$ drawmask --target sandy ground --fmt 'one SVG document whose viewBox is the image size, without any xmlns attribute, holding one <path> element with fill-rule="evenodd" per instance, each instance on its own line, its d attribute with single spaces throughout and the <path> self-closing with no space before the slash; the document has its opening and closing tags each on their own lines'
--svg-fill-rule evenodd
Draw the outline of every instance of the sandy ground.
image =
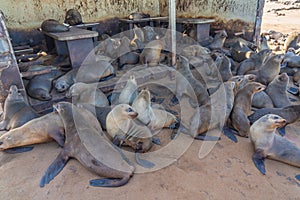
<svg viewBox="0 0 300 200">
<path fill-rule="evenodd" d="M 61 173 L 48 185 L 43 188 L 39 188 L 39 182 L 45 171 L 62 149 L 54 142 L 38 145 L 30 152 L 12 155 L 0 152 L 0 199 L 32 199 L 36 200 L 45 199 L 76 199 L 80 200 L 95 199 L 218 199 L 300 199 L 300 181 L 295 180 L 295 175 L 300 174 L 300 169 L 276 161 L 266 160 L 267 175 L 261 175 L 254 165 L 251 159 L 253 148 L 248 138 L 238 138 L 239 142 L 235 144 L 223 135 L 221 140 L 216 144 L 211 152 L 204 159 L 199 159 L 198 154 L 203 141 L 194 141 L 184 154 L 167 167 L 153 172 L 136 174 L 132 178 L 125 186 L 118 188 L 97 188 L 89 186 L 89 179 L 99 178 L 87 170 L 76 160 L 70 160 Z M 285 16 L 278 16 L 270 12 L 266 12 L 263 21 L 262 30 L 271 29 L 288 33 L 295 30 L 300 31 L 299 10 L 284 11 Z M 300 148 L 299 122 L 287 127 L 288 138 L 297 143 Z"/>
</svg>

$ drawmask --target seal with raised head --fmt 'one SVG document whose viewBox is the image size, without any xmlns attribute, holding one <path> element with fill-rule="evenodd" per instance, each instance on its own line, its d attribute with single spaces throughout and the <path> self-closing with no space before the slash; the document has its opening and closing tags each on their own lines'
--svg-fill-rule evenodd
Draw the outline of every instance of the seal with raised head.
<svg viewBox="0 0 300 200">
<path fill-rule="evenodd" d="M 127 104 L 131 105 L 134 100 L 138 95 L 138 88 L 136 80 L 134 75 L 130 75 L 129 79 L 128 79 L 126 84 L 124 88 L 122 90 L 119 96 L 118 101 L 119 104 Z"/>
<path fill-rule="evenodd" d="M 289 79 L 288 75 L 286 73 L 282 73 L 282 74 L 276 76 L 276 78 L 270 83 L 266 89 L 266 92 L 271 99 L 274 105 L 274 107 L 283 107 L 291 105 L 287 95 L 287 86 L 288 88 Z"/>
<path fill-rule="evenodd" d="M 161 56 L 161 51 L 164 47 L 164 43 L 160 40 L 152 40 L 154 41 L 150 41 L 144 48 L 141 54 L 140 55 L 139 59 L 142 64 L 145 64 L 151 66 L 155 66 L 159 64 Z"/>
<path fill-rule="evenodd" d="M 74 9 L 69 9 L 66 13 L 65 19 L 64 23 L 69 24 L 71 26 L 82 24 L 82 19 L 81 15 L 78 10 Z"/>
<path fill-rule="evenodd" d="M 93 114 L 83 108 L 79 108 L 68 102 L 61 102 L 53 106 L 58 113 L 63 121 L 65 132 L 65 137 L 66 137 L 63 149 L 52 164 L 48 168 L 45 173 L 40 182 L 40 187 L 44 187 L 44 185 L 49 183 L 64 167 L 66 165 L 70 158 L 75 158 L 84 166 L 91 171 L 103 177 L 109 177 L 107 178 L 91 180 L 90 183 L 91 186 L 106 187 L 116 187 L 124 185 L 128 182 L 134 171 L 134 167 L 129 164 L 124 160 L 124 156 L 119 149 L 115 147 L 108 141 L 103 132 L 99 123 Z"/>
<path fill-rule="evenodd" d="M 207 47 L 212 50 L 221 50 L 223 47 L 225 41 L 228 35 L 227 34 L 225 30 L 223 29 L 224 30 L 215 31 L 216 34 L 215 35 L 211 44 L 210 43 Z"/>
<path fill-rule="evenodd" d="M 0 138 L 0 150 L 2 150 L 29 145 L 47 142 L 54 140 L 61 146 L 65 145 L 64 144 L 64 127 L 61 119 L 59 115 L 55 112 L 50 113 L 45 115 L 34 119 L 17 128 L 11 130 L 3 134 Z"/>
<path fill-rule="evenodd" d="M 255 152 L 252 157 L 254 163 L 257 168 L 261 173 L 265 175 L 266 171 L 264 162 L 265 158 L 268 158 L 282 162 L 293 166 L 300 167 L 300 149 L 294 144 L 285 138 L 275 134 L 275 129 L 285 125 L 286 121 L 285 119 L 277 115 L 271 114 L 267 114 L 257 120 L 250 128 L 250 137 L 252 144 L 253 142 Z"/>
<path fill-rule="evenodd" d="M 230 116 L 232 127 L 239 132 L 237 134 L 243 137 L 248 137 L 250 127 L 250 123 L 247 117 L 250 115 L 251 111 L 251 104 L 252 98 L 254 93 L 264 90 L 266 87 L 260 83 L 255 82 L 251 82 L 247 84 L 243 87 L 243 88 L 239 90 L 235 97 L 234 101 L 234 105 Z"/>
<path fill-rule="evenodd" d="M 94 83 L 88 84 L 80 82 L 77 82 L 72 85 L 67 92 L 66 95 L 67 98 L 72 98 L 72 103 L 74 104 L 78 104 L 85 103 L 100 107 L 104 106 L 108 106 L 109 104 L 108 100 L 104 93 L 99 89 L 99 85 L 98 83 Z"/>
<path fill-rule="evenodd" d="M 9 93 L 4 103 L 3 119 L 0 123 L 0 130 L 8 130 L 16 128 L 21 126 L 27 122 L 33 119 L 38 117 L 38 114 L 26 103 L 24 98 L 20 92 L 19 91 L 16 85 L 11 85 L 9 91 Z"/>
</svg>

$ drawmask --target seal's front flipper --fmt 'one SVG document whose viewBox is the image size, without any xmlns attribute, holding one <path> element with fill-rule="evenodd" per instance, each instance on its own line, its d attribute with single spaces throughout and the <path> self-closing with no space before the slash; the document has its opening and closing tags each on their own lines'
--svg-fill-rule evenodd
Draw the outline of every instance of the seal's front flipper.
<svg viewBox="0 0 300 200">
<path fill-rule="evenodd" d="M 212 141 L 216 141 L 220 140 L 220 137 L 205 135 L 207 134 L 203 134 L 199 135 L 198 134 L 195 138 L 194 136 L 194 139 L 199 140 Z"/>
<path fill-rule="evenodd" d="M 11 154 L 21 153 L 30 151 L 35 147 L 29 146 L 27 147 L 16 147 L 8 149 L 2 150 L 6 153 Z"/>
<path fill-rule="evenodd" d="M 156 144 L 157 145 L 161 145 L 160 139 L 157 137 L 152 137 L 152 143 Z"/>
<path fill-rule="evenodd" d="M 286 133 L 285 129 L 286 125 L 285 126 L 278 128 L 277 129 L 278 133 L 283 137 L 284 137 Z"/>
<path fill-rule="evenodd" d="M 135 158 L 137 163 L 142 166 L 142 167 L 147 168 L 149 169 L 154 167 L 155 165 L 155 164 L 149 161 L 139 158 L 139 153 L 135 153 Z"/>
<path fill-rule="evenodd" d="M 298 88 L 293 87 L 289 87 L 287 90 L 288 92 L 294 95 L 297 95 L 299 92 Z"/>
<path fill-rule="evenodd" d="M 299 181 L 300 181 L 300 174 L 299 174 L 294 177 Z"/>
<path fill-rule="evenodd" d="M 64 145 L 65 141 L 65 137 L 64 133 L 63 133 L 59 131 L 55 132 L 51 132 L 49 133 L 50 137 L 52 137 L 62 148 Z"/>
<path fill-rule="evenodd" d="M 222 131 L 224 135 L 233 141 L 233 142 L 237 143 L 238 141 L 235 135 L 236 134 L 238 133 L 234 130 L 228 127 L 223 127 L 223 131 Z"/>
<path fill-rule="evenodd" d="M 54 179 L 64 167 L 68 161 L 69 160 L 69 156 L 66 153 L 64 149 L 57 157 L 53 163 L 49 166 L 45 173 L 40 182 L 40 187 L 44 187 L 44 185 L 49 183 L 52 179 Z"/>
<path fill-rule="evenodd" d="M 174 95 L 172 99 L 171 100 L 171 104 L 169 105 L 174 106 L 178 104 L 179 104 L 179 102 L 178 98 Z"/>
<path fill-rule="evenodd" d="M 129 177 L 127 178 L 128 177 L 121 179 L 114 178 L 110 178 L 96 179 L 90 180 L 90 186 L 99 187 L 117 187 L 122 186 L 128 182 L 129 181 Z"/>
<path fill-rule="evenodd" d="M 261 150 L 255 150 L 257 151 L 253 154 L 252 159 L 255 165 L 260 172 L 264 175 L 266 174 L 265 166 L 264 162 L 265 156 L 264 158 L 263 151 Z"/>
</svg>

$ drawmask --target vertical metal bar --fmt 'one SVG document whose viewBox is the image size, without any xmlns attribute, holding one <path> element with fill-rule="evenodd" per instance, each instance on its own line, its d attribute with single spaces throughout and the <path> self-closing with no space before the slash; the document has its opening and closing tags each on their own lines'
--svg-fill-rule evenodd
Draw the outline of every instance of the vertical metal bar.
<svg viewBox="0 0 300 200">
<path fill-rule="evenodd" d="M 169 27 L 171 31 L 171 47 L 172 57 L 171 62 L 172 66 L 175 66 L 176 62 L 176 0 L 169 0 Z"/>
</svg>

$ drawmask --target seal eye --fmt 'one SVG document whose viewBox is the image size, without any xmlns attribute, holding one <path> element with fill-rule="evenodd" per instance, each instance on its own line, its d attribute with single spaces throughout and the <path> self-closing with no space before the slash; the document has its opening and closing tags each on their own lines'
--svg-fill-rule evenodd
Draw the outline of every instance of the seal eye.
<svg viewBox="0 0 300 200">
<path fill-rule="evenodd" d="M 130 108 L 129 108 L 125 111 L 129 112 L 133 112 L 134 111 Z"/>
<path fill-rule="evenodd" d="M 280 118 L 278 116 L 274 116 L 274 117 L 272 118 L 276 120 Z"/>
</svg>

